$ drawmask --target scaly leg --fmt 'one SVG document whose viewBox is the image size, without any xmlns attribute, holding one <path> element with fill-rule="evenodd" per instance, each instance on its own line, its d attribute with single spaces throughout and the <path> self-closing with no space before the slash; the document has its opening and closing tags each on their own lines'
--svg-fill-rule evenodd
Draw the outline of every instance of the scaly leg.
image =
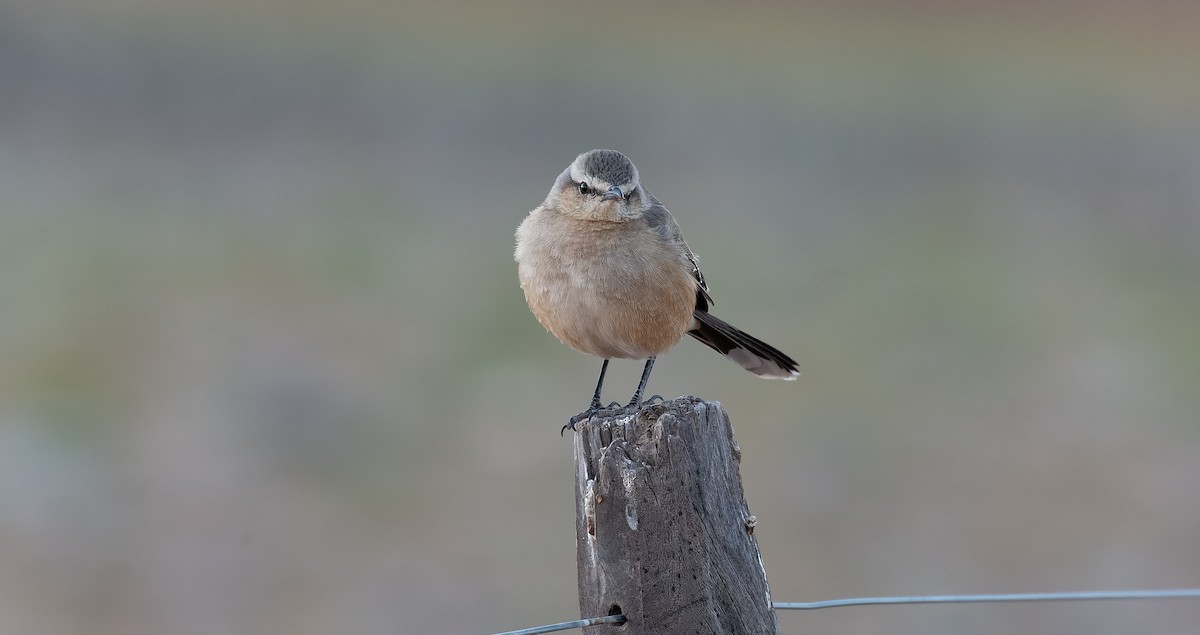
<svg viewBox="0 0 1200 635">
<path fill-rule="evenodd" d="M 641 402 L 641 398 L 647 384 L 649 376 L 656 358 L 651 356 L 647 361 L 644 367 L 638 387 L 633 397 L 626 408 L 636 408 L 640 406 Z"/>
<path fill-rule="evenodd" d="M 560 437 L 568 428 L 574 431 L 577 423 L 588 419 L 596 413 L 604 409 L 600 401 L 600 397 L 609 359 L 604 359 L 602 365 L 597 384 L 592 399 L 588 408 L 582 412 L 570 418 L 569 422 L 560 431 Z"/>
</svg>

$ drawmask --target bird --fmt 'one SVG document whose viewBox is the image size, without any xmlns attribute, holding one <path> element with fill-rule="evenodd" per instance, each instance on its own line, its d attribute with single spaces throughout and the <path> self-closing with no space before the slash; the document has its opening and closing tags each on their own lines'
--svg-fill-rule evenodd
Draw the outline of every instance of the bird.
<svg viewBox="0 0 1200 635">
<path fill-rule="evenodd" d="M 795 381 L 799 374 L 797 363 L 788 355 L 709 313 L 714 303 L 697 258 L 688 245 L 674 216 L 642 184 L 637 167 L 627 156 L 615 150 L 597 149 L 580 154 L 557 178 L 543 202 L 531 211 L 517 228 L 515 252 L 519 281 L 529 308 L 540 324 L 564 345 L 603 359 L 597 384 L 588 408 L 571 418 L 563 430 L 597 414 L 619 408 L 616 402 L 605 408 L 600 401 L 604 379 L 610 359 L 646 360 L 636 392 L 621 412 L 647 405 L 641 401 L 656 357 L 674 346 L 687 334 L 760 377 Z"/>
</svg>

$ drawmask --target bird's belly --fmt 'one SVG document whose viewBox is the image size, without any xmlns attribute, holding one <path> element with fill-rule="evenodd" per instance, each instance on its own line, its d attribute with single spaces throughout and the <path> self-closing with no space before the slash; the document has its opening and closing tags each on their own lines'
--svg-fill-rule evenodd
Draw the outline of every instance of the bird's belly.
<svg viewBox="0 0 1200 635">
<path fill-rule="evenodd" d="M 590 257 L 572 256 L 569 266 L 564 266 L 565 261 L 550 254 L 520 264 L 520 277 L 528 303 L 541 324 L 559 340 L 577 350 L 602 357 L 642 359 L 662 353 L 676 344 L 691 326 L 695 297 L 695 286 L 686 272 L 675 262 L 651 259 L 633 260 L 610 253 L 600 253 Z"/>
</svg>

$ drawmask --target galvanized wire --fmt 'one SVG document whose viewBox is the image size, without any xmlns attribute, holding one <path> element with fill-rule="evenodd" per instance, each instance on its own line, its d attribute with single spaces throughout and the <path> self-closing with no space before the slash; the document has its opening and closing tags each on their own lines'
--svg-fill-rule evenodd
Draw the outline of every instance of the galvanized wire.
<svg viewBox="0 0 1200 635">
<path fill-rule="evenodd" d="M 774 602 L 772 608 L 778 610 L 809 610 L 840 607 L 915 604 L 988 603 L 1053 601 L 1139 600 L 1160 599 L 1200 598 L 1200 588 L 1188 589 L 1136 590 L 1040 593 L 913 596 L 851 598 L 811 602 Z M 619 624 L 626 622 L 625 616 L 617 614 L 498 633 L 494 635 L 534 635 L 561 631 L 608 623 Z"/>
<path fill-rule="evenodd" d="M 568 630 L 607 623 L 618 624 L 624 623 L 626 619 L 624 615 L 619 614 L 607 616 L 590 618 L 548 625 L 498 633 L 494 635 L 533 635 Z"/>
<path fill-rule="evenodd" d="M 773 608 L 779 610 L 809 610 L 835 607 L 881 605 L 1011 602 L 1055 601 L 1108 600 L 1200 598 L 1200 589 L 1167 589 L 1165 590 L 1140 590 L 1040 593 L 958 595 L 891 597 L 868 597 L 809 602 L 774 602 Z"/>
</svg>

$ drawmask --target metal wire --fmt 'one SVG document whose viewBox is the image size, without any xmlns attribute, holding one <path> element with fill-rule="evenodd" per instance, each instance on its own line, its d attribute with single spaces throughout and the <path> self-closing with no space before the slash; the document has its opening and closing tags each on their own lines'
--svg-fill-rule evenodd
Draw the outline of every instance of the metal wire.
<svg viewBox="0 0 1200 635">
<path fill-rule="evenodd" d="M 1165 590 L 1144 590 L 1038 593 L 963 595 L 924 596 L 902 597 L 870 597 L 796 603 L 782 602 L 773 603 L 773 608 L 779 610 L 806 610 L 850 606 L 915 604 L 1010 602 L 1054 601 L 1107 600 L 1195 598 L 1200 598 L 1200 589 L 1167 589 Z"/>
<path fill-rule="evenodd" d="M 772 607 L 777 610 L 808 610 L 852 606 L 919 604 L 982 603 L 1049 601 L 1075 601 L 1200 598 L 1200 588 L 1186 589 L 1104 591 L 1039 593 L 956 595 L 925 596 L 871 597 L 841 599 L 811 602 L 773 602 Z M 498 633 L 493 635 L 534 635 L 561 631 L 608 623 L 619 624 L 626 622 L 625 615 L 617 614 Z"/>
<path fill-rule="evenodd" d="M 624 623 L 626 619 L 624 615 L 619 614 L 607 616 L 590 618 L 567 622 L 498 633 L 494 635 L 533 635 L 568 630 L 607 623 L 618 624 Z"/>
</svg>

